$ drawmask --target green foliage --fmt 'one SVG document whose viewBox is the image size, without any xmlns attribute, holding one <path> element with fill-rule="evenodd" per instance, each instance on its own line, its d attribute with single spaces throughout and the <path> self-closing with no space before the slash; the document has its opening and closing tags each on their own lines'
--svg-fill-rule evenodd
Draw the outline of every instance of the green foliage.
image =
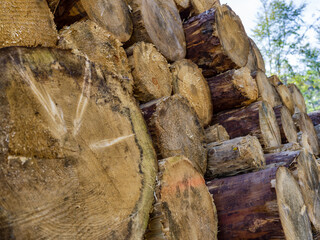
<svg viewBox="0 0 320 240">
<path fill-rule="evenodd" d="M 288 1 L 282 0 L 260 0 L 263 6 L 257 16 L 257 24 L 253 31 L 253 37 L 261 51 L 266 63 L 267 74 L 276 74 L 286 83 L 294 83 L 298 86 L 305 98 L 307 106 L 309 111 L 320 109 L 320 94 L 319 90 L 320 84 L 320 51 L 316 48 L 312 48 L 305 38 L 306 33 L 313 28 L 319 33 L 318 38 L 320 44 L 320 28 L 305 24 L 302 17 L 306 4 L 296 6 L 292 0 Z"/>
</svg>

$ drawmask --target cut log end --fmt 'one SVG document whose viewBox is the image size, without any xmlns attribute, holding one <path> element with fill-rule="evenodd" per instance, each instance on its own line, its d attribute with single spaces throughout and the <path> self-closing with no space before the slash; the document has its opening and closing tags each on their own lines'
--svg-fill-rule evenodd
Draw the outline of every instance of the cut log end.
<svg viewBox="0 0 320 240">
<path fill-rule="evenodd" d="M 226 130 L 223 126 L 219 124 L 214 124 L 216 125 L 210 126 L 207 128 L 205 130 L 206 141 L 208 144 L 214 142 L 220 142 L 225 141 L 230 139 L 230 137 Z"/>
<path fill-rule="evenodd" d="M 295 105 L 295 113 L 301 112 L 306 114 L 307 110 L 304 98 L 301 92 L 298 87 L 294 84 L 289 84 L 288 87 L 292 95 L 293 100 Z"/>
</svg>

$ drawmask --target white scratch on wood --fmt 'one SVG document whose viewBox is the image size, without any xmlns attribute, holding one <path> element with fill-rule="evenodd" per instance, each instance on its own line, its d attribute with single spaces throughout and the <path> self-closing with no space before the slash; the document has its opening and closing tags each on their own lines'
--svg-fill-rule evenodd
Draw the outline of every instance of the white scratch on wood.
<svg viewBox="0 0 320 240">
<path fill-rule="evenodd" d="M 82 122 L 83 116 L 88 104 L 89 98 L 90 100 L 91 82 L 92 84 L 91 75 L 91 64 L 87 59 L 86 62 L 84 78 L 82 90 L 82 92 L 80 96 L 76 112 L 76 115 L 74 120 L 73 123 L 74 128 L 73 129 L 73 135 L 76 136 L 82 124 Z"/>
<path fill-rule="evenodd" d="M 98 142 L 91 144 L 90 143 L 90 148 L 93 149 L 97 149 L 109 147 L 122 141 L 129 138 L 134 136 L 134 134 L 130 134 L 132 135 L 123 136 L 118 138 L 112 139 L 108 139 L 102 140 Z"/>
<path fill-rule="evenodd" d="M 11 160 L 20 160 L 22 164 L 23 166 L 25 162 L 28 162 L 26 161 L 33 159 L 29 157 L 19 156 L 9 155 L 8 158 L 9 162 Z"/>
</svg>

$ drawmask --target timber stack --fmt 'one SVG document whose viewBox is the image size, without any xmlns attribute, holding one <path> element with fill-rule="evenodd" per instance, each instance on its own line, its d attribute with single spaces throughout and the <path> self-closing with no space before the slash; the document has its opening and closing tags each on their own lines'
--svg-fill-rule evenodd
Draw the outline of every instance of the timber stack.
<svg viewBox="0 0 320 240">
<path fill-rule="evenodd" d="M 318 239 L 320 234 L 320 112 L 307 114 L 305 102 L 299 89 L 293 84 L 286 85 L 276 76 L 267 76 L 263 58 L 254 41 L 247 36 L 240 18 L 228 5 L 221 5 L 219 0 L 72 0 L 5 0 L 0 3 L 0 199 L 0 239 L 200 239 Z"/>
</svg>

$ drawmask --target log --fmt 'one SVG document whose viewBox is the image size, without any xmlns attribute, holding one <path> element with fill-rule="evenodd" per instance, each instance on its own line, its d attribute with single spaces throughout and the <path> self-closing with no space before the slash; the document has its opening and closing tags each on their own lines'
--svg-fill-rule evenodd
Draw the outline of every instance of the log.
<svg viewBox="0 0 320 240">
<path fill-rule="evenodd" d="M 286 151 L 297 151 L 302 149 L 301 145 L 299 143 L 295 142 L 291 142 L 291 143 L 282 144 L 282 145 L 274 147 L 266 148 L 263 149 L 265 154 L 278 153 Z"/>
<path fill-rule="evenodd" d="M 48 5 L 53 15 L 54 14 L 55 14 L 57 8 L 60 1 L 61 0 L 47 0 Z"/>
<path fill-rule="evenodd" d="M 190 0 L 192 7 L 192 12 L 196 15 L 200 14 L 211 9 L 212 8 L 216 8 L 220 6 L 221 6 L 220 1 L 218 0 Z"/>
<path fill-rule="evenodd" d="M 301 150 L 290 150 L 288 151 L 283 151 L 276 153 L 269 153 L 264 155 L 265 161 L 267 168 L 272 168 L 281 166 L 290 167 L 291 164 L 296 161 L 299 156 L 301 152 Z"/>
<path fill-rule="evenodd" d="M 181 21 L 178 10 L 173 0 L 155 0 L 151 1 L 139 0 L 126 0 L 132 10 L 132 21 L 133 19 L 134 30 L 131 38 L 127 44 L 128 46 L 141 41 L 153 43 L 156 47 L 168 60 L 173 61 L 179 60 L 184 58 L 186 54 L 186 47 L 185 38 Z"/>
<path fill-rule="evenodd" d="M 159 161 L 159 171 L 156 192 L 156 199 L 153 212 L 151 214 L 148 229 L 145 235 L 145 239 L 149 240 L 164 239 L 184 239 L 188 240 L 201 239 L 217 239 L 217 217 L 216 210 L 212 198 L 209 193 L 202 175 L 197 172 L 191 162 L 183 156 L 177 156 Z"/>
<path fill-rule="evenodd" d="M 187 58 L 190 59 L 203 69 L 203 73 L 205 77 L 210 77 L 227 71 L 232 69 L 244 67 L 247 63 L 249 51 L 249 41 L 243 26 L 239 17 L 234 13 L 230 7 L 226 5 L 223 5 L 219 7 L 211 9 L 187 20 L 183 25 L 186 37 L 187 49 Z"/>
<path fill-rule="evenodd" d="M 129 9 L 127 5 L 125 0 L 120 0 L 116 1 L 110 0 L 72 0 L 74 1 L 66 0 L 60 0 L 60 2 L 55 13 L 55 21 L 57 25 L 58 29 L 68 26 L 78 21 L 88 19 L 92 20 L 114 36 L 115 37 L 122 42 L 125 42 L 130 39 L 133 29 L 133 25 L 130 16 Z"/>
<path fill-rule="evenodd" d="M 140 107 L 145 118 L 158 155 L 158 159 L 166 158 L 178 155 L 184 155 L 189 159 L 200 173 L 204 174 L 207 166 L 207 160 L 206 141 L 204 132 L 196 113 L 190 105 L 187 99 L 179 95 L 175 95 L 170 97 L 151 102 L 146 104 L 142 104 Z"/>
<path fill-rule="evenodd" d="M 307 110 L 304 98 L 301 92 L 298 87 L 294 84 L 289 84 L 288 87 L 292 95 L 295 106 L 295 112 L 299 112 L 306 113 L 307 111 Z"/>
<path fill-rule="evenodd" d="M 137 99 L 142 102 L 146 102 L 163 97 L 170 96 L 172 91 L 172 81 L 173 79 L 169 67 L 168 63 L 166 59 L 152 44 L 143 42 L 139 42 L 132 47 L 132 53 L 133 54 L 129 53 L 129 64 L 131 68 L 134 81 L 134 94 Z"/>
<path fill-rule="evenodd" d="M 307 114 L 302 112 L 298 112 L 293 115 L 293 119 L 300 132 L 302 132 L 301 139 L 303 141 L 307 141 L 310 146 L 311 149 L 310 149 L 313 154 L 318 155 L 320 154 L 319 143 L 316 131 L 310 118 Z"/>
<path fill-rule="evenodd" d="M 0 51 L 0 84 L 3 91 L 0 91 L 0 203 L 0 239 L 97 239 L 101 238 L 116 239 L 141 239 L 146 228 L 152 204 L 156 174 L 156 156 L 141 113 L 133 98 L 122 88 L 117 79 L 110 75 L 105 75 L 100 68 L 84 58 L 73 54 L 69 51 L 49 48 L 7 48 Z"/>
<path fill-rule="evenodd" d="M 245 68 L 247 67 L 234 70 L 234 69 L 213 77 L 207 79 L 208 84 L 210 89 L 213 106 L 213 112 L 216 113 L 225 110 L 227 110 L 248 105 L 255 101 L 258 97 L 258 88 L 255 80 L 251 77 L 249 68 Z"/>
<path fill-rule="evenodd" d="M 250 38 L 249 37 L 250 44 L 252 49 L 254 53 L 254 55 L 256 59 L 256 64 L 257 70 L 259 70 L 263 72 L 266 72 L 264 59 L 263 58 L 261 53 L 255 42 Z"/>
<path fill-rule="evenodd" d="M 279 146 L 281 143 L 281 139 L 279 127 L 278 127 L 274 111 L 269 104 L 263 101 L 253 103 L 246 107 L 218 113 L 219 114 L 214 115 L 213 120 L 213 124 L 219 123 L 226 129 L 229 134 L 231 139 L 234 138 L 249 135 L 249 134 L 257 137 L 259 140 L 262 146 L 266 148 Z"/>
<path fill-rule="evenodd" d="M 91 20 L 88 20 L 75 23 L 68 27 L 62 29 L 59 33 L 60 39 L 57 46 L 63 49 L 72 49 L 72 53 L 82 56 L 99 65 L 106 71 L 106 74 L 116 76 L 119 80 L 122 86 L 131 94 L 133 90 L 133 80 L 128 62 L 127 56 L 120 41 L 115 38 L 108 32 Z"/>
<path fill-rule="evenodd" d="M 203 76 L 201 71 L 196 64 L 195 64 L 190 60 L 185 59 L 175 62 L 171 67 L 173 78 L 173 94 L 179 94 L 186 98 L 194 109 L 198 116 L 202 126 L 207 126 L 211 122 L 212 118 L 212 105 L 210 92 L 208 84 L 206 80 Z"/>
<path fill-rule="evenodd" d="M 315 129 L 318 139 L 319 143 L 320 141 L 320 125 L 319 123 L 316 127 L 315 125 Z"/>
<path fill-rule="evenodd" d="M 190 7 L 191 3 L 190 5 L 190 0 L 174 0 L 176 4 L 178 11 L 180 12 Z"/>
<path fill-rule="evenodd" d="M 272 183 L 276 178 L 277 167 L 274 167 L 259 171 L 207 182 L 208 188 L 214 199 L 218 215 L 218 239 L 298 239 L 312 239 L 311 228 L 310 223 L 299 187 L 295 180 L 285 168 L 278 171 L 276 184 L 277 190 L 277 196 Z M 283 221 L 285 214 L 283 208 L 290 214 L 285 221 Z M 292 225 L 297 227 L 292 229 Z M 291 237 L 293 233 L 294 237 Z"/>
<path fill-rule="evenodd" d="M 261 96 L 261 99 L 265 101 L 271 105 L 271 107 L 275 107 L 282 104 L 280 97 L 277 92 L 275 88 L 270 83 L 264 72 L 260 70 L 257 71 L 256 79 L 259 91 L 259 96 Z"/>
<path fill-rule="evenodd" d="M 46 1 L 30 0 L 12 0 L 10 1 L 1 1 L 0 6 L 0 20 L 1 24 L 0 31 L 0 48 L 12 46 L 24 46 L 33 47 L 38 46 L 55 47 L 58 39 L 57 31 L 53 20 L 53 16 Z"/>
<path fill-rule="evenodd" d="M 291 143 L 298 142 L 297 132 L 295 124 L 291 116 L 289 109 L 282 105 L 280 105 L 273 108 L 277 121 L 280 131 L 282 143 Z"/>
<path fill-rule="evenodd" d="M 319 110 L 317 111 L 316 111 L 309 113 L 308 114 L 313 123 L 314 127 L 315 126 L 320 124 L 320 110 Z"/>
<path fill-rule="evenodd" d="M 225 128 L 219 124 L 214 124 L 216 125 L 209 126 L 209 127 L 205 129 L 205 135 L 207 144 L 214 142 L 218 142 L 225 141 L 230 139 L 230 137 Z"/>
<path fill-rule="evenodd" d="M 211 180 L 217 177 L 223 177 L 236 175 L 238 174 L 261 169 L 265 167 L 265 161 L 262 148 L 257 138 L 253 136 L 247 136 L 245 137 L 241 137 L 218 143 L 212 143 L 207 145 L 208 153 L 208 158 L 207 171 L 205 176 L 206 180 Z"/>
</svg>

